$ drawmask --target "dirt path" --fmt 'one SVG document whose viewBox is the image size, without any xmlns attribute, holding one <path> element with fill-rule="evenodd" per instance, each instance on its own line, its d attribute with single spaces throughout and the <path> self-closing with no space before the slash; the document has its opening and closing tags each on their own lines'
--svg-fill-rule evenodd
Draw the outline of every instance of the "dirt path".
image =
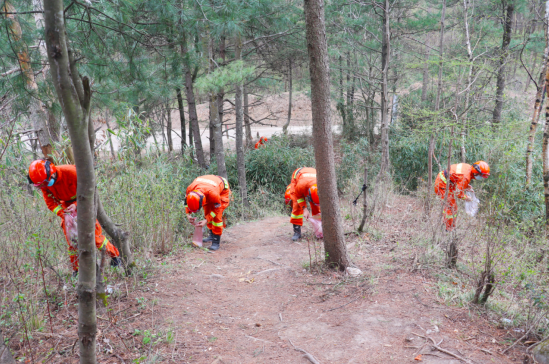
<svg viewBox="0 0 549 364">
<path fill-rule="evenodd" d="M 155 296 L 158 301 L 152 321 L 177 333 L 174 342 L 158 352 L 172 363 L 309 363 L 302 352 L 296 351 L 290 342 L 314 356 L 321 363 L 412 363 L 420 351 L 423 363 L 457 363 L 461 361 L 439 351 L 432 351 L 423 339 L 413 334 L 431 337 L 443 348 L 478 363 L 512 363 L 496 353 L 500 349 L 489 327 L 480 332 L 466 309 L 456 309 L 440 305 L 429 289 L 433 284 L 420 275 L 391 265 L 390 248 L 387 242 L 368 248 L 368 252 L 356 250 L 354 242 L 348 245 L 355 263 L 365 274 L 359 278 L 347 278 L 328 272 L 312 274 L 303 267 L 309 265 L 309 251 L 306 240 L 296 243 L 290 242 L 291 228 L 286 217 L 275 217 L 232 227 L 224 232 L 221 251 L 211 253 L 197 249 L 185 254 L 185 259 L 174 257 L 165 260 L 167 273 L 158 277 Z M 143 328 L 151 324 L 143 322 Z M 137 319 L 136 328 L 141 325 Z"/>
</svg>

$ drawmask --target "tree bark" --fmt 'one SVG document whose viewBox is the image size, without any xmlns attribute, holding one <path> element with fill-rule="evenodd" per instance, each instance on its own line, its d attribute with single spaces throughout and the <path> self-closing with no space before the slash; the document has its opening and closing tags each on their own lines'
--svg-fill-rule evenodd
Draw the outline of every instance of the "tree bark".
<svg viewBox="0 0 549 364">
<path fill-rule="evenodd" d="M 66 119 L 70 137 L 74 147 L 74 153 L 78 178 L 77 189 L 78 210 L 77 214 L 78 232 L 79 275 L 78 282 L 78 327 L 80 358 L 80 363 L 96 364 L 96 294 L 95 229 L 96 212 L 94 195 L 95 191 L 95 178 L 92 153 L 89 147 L 88 127 L 91 92 L 87 77 L 80 79 L 75 66 L 69 62 L 69 53 L 64 21 L 64 9 L 62 0 L 44 0 L 45 22 L 45 36 L 52 79 L 64 114 Z"/>
<path fill-rule="evenodd" d="M 473 67 L 473 55 L 471 47 L 470 38 L 469 26 L 468 19 L 468 0 L 463 0 L 464 8 L 464 15 L 466 44 L 468 60 L 469 64 L 469 68 L 466 85 L 467 89 L 466 89 L 464 109 L 464 113 L 462 117 L 461 140 L 460 152 L 461 154 L 461 162 L 466 164 L 466 148 L 467 120 L 467 116 L 472 85 Z"/>
<path fill-rule="evenodd" d="M 501 117 L 503 105 L 503 95 L 505 87 L 505 66 L 508 56 L 508 48 L 511 40 L 512 28 L 512 18 L 514 10 L 514 5 L 512 2 L 506 3 L 506 0 L 502 0 L 502 4 L 504 7 L 504 31 L 498 70 L 496 86 L 496 97 L 495 95 L 496 102 L 493 114 L 492 124 L 496 124 L 501 121 Z"/>
<path fill-rule="evenodd" d="M 223 94 L 219 95 L 214 92 L 210 92 L 210 125 L 213 136 L 215 159 L 217 163 L 217 175 L 227 178 L 227 173 L 226 169 L 222 135 L 223 111 L 219 112 L 220 104 L 223 105 Z M 213 58 L 213 40 L 210 40 L 209 62 L 210 66 L 209 71 L 213 72 L 216 67 Z M 212 148 L 210 148 L 211 152 Z"/>
<path fill-rule="evenodd" d="M 104 230 L 112 239 L 114 244 L 121 254 L 121 256 L 124 261 L 125 270 L 127 275 L 132 275 L 132 270 L 135 266 L 132 253 L 130 247 L 130 233 L 118 228 L 106 213 L 102 204 L 101 199 L 98 199 L 97 206 L 97 219 Z"/>
<path fill-rule="evenodd" d="M 292 60 L 290 59 L 288 60 L 289 66 L 288 70 L 289 88 L 289 100 L 288 107 L 287 122 L 284 124 L 283 129 L 283 133 L 287 135 L 287 130 L 289 126 L 291 121 L 292 105 L 292 94 L 293 90 L 292 79 Z"/>
<path fill-rule="evenodd" d="M 389 129 L 388 106 L 388 76 L 390 51 L 389 4 L 389 0 L 384 0 L 383 19 L 382 55 L 382 68 L 381 113 L 381 150 L 382 154 L 381 159 L 381 163 L 379 177 L 381 179 L 389 178 L 390 159 L 389 156 Z"/>
<path fill-rule="evenodd" d="M 437 114 L 439 110 L 440 106 L 440 101 L 442 90 L 442 81 L 443 59 L 444 44 L 443 43 L 444 39 L 445 23 L 446 1 L 447 0 L 443 0 L 443 6 L 441 16 L 441 26 L 439 42 L 439 62 L 438 76 L 437 93 L 435 103 L 435 114 Z M 428 191 L 432 191 L 433 179 L 433 156 L 435 144 L 435 140 L 436 134 L 433 130 L 429 141 L 428 160 Z M 438 114 L 434 117 L 438 118 Z"/>
<path fill-rule="evenodd" d="M 247 88 L 244 84 L 243 89 L 243 96 L 244 104 L 243 108 L 244 112 L 244 121 L 246 137 L 246 146 L 248 149 L 252 148 L 253 141 L 253 137 L 252 137 L 250 120 L 249 113 L 249 105 Z"/>
<path fill-rule="evenodd" d="M 525 186 L 527 187 L 530 185 L 533 165 L 532 162 L 532 152 L 533 152 L 535 136 L 540 116 L 544 98 L 546 91 L 545 79 L 547 70 L 547 57 L 548 49 L 546 49 L 546 56 L 544 59 L 542 71 L 540 73 L 534 108 L 534 112 L 532 118 L 530 127 L 528 140 L 526 154 L 526 175 Z"/>
<path fill-rule="evenodd" d="M 182 97 L 181 90 L 178 86 L 176 89 L 177 100 L 178 102 L 178 108 L 180 117 L 181 131 L 181 152 L 183 155 L 186 144 L 186 130 L 185 123 L 184 106 Z M 192 145 L 191 141 L 189 141 L 190 145 Z"/>
<path fill-rule="evenodd" d="M 358 228 L 358 232 L 362 232 L 368 215 L 367 195 L 368 181 L 368 166 L 369 160 L 367 160 L 365 164 L 364 178 L 363 205 L 363 214 L 361 222 Z"/>
<path fill-rule="evenodd" d="M 242 82 L 239 82 L 236 86 L 235 96 L 236 142 L 237 164 L 237 170 L 241 197 L 244 207 L 248 207 L 247 187 L 244 150 L 243 139 L 243 115 L 242 92 Z M 236 38 L 235 55 L 235 59 L 238 61 L 242 59 L 242 41 L 240 33 Z"/>
<path fill-rule="evenodd" d="M 166 134 L 167 132 L 168 151 L 170 154 L 173 150 L 173 146 L 172 135 L 171 134 L 172 128 L 171 109 L 169 99 L 168 100 L 166 104 L 167 117 Z"/>
<path fill-rule="evenodd" d="M 335 170 L 330 101 L 329 61 L 328 57 L 324 15 L 324 0 L 304 0 L 304 7 L 306 26 L 306 34 L 311 83 L 311 95 L 314 145 L 316 166 L 318 172 L 317 177 L 320 203 L 322 210 L 322 223 L 324 234 L 324 245 L 326 253 L 326 262 L 329 266 L 336 267 L 340 270 L 345 270 L 351 262 L 348 257 L 344 238 L 342 220 L 340 212 Z"/>
<path fill-rule="evenodd" d="M 21 45 L 22 37 L 22 32 L 21 27 L 16 15 L 16 9 L 7 0 L 2 8 L 2 12 L 11 13 L 6 15 L 9 20 L 9 32 L 8 36 L 12 38 L 15 43 L 18 47 L 17 51 L 18 63 L 25 80 L 27 88 L 33 96 L 30 101 L 28 110 L 30 115 L 30 119 L 36 132 L 37 139 L 44 157 L 53 162 L 53 149 L 46 124 L 46 120 L 48 120 L 48 116 L 45 111 L 42 103 L 38 97 L 38 86 L 35 79 L 34 72 L 31 66 L 31 60 L 25 45 Z"/>
<path fill-rule="evenodd" d="M 188 58 L 187 43 L 185 37 L 184 38 L 181 47 L 182 53 L 185 59 L 185 88 L 189 117 L 189 128 L 192 132 L 194 137 L 194 146 L 196 151 L 196 155 L 198 163 L 202 169 L 206 169 L 206 164 L 202 145 L 197 113 L 194 89 L 193 85 L 194 81 L 190 62 Z"/>
<path fill-rule="evenodd" d="M 546 215 L 545 230 L 546 238 L 549 238 L 549 99 L 546 103 L 546 117 L 543 137 L 542 148 L 543 170 L 544 196 Z M 547 90 L 549 86 L 549 55 L 544 62 L 546 62 L 545 83 L 545 89 Z M 549 19 L 549 0 L 546 3 L 545 24 Z M 546 27 L 546 50 L 549 49 L 549 27 Z"/>
</svg>

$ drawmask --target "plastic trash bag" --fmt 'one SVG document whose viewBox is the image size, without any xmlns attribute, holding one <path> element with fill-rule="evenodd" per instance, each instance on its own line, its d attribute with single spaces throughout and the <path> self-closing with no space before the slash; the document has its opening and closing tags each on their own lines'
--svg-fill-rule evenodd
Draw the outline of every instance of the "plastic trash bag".
<svg viewBox="0 0 549 364">
<path fill-rule="evenodd" d="M 76 211 L 73 211 L 73 212 L 65 214 L 64 221 L 65 219 L 65 230 L 69 241 L 72 246 L 76 249 L 77 249 L 78 245 L 78 238 L 77 219 L 77 215 Z"/>
<path fill-rule="evenodd" d="M 474 191 L 465 191 L 465 193 L 470 199 L 471 197 L 471 201 L 465 201 L 465 210 L 467 214 L 474 217 L 477 213 L 479 208 L 479 202 L 480 202 L 478 198 L 476 198 Z"/>
<path fill-rule="evenodd" d="M 192 240 L 192 245 L 196 247 L 202 247 L 203 232 L 203 228 L 200 226 L 195 226 L 195 228 Z"/>
<path fill-rule="evenodd" d="M 316 238 L 321 239 L 323 238 L 323 234 L 321 218 L 320 213 L 319 215 L 311 216 L 308 220 L 311 224 L 313 228 L 314 234 Z"/>
</svg>

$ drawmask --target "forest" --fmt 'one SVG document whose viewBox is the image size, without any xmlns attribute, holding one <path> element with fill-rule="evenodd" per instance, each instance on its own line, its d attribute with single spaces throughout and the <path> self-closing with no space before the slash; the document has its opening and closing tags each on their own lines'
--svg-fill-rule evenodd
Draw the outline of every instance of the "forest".
<svg viewBox="0 0 549 364">
<path fill-rule="evenodd" d="M 549 1 L 519 0 L 208 0 L 2 0 L 0 14 L 0 363 L 317 363 L 549 363 L 549 106 L 545 98 L 549 82 Z"/>
</svg>

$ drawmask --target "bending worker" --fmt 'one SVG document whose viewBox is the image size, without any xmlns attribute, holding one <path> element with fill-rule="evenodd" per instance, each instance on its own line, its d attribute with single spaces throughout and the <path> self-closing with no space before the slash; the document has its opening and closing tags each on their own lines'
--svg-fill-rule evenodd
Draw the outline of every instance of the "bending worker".
<svg viewBox="0 0 549 364">
<path fill-rule="evenodd" d="M 56 166 L 48 160 L 34 160 L 29 167 L 29 182 L 42 191 L 43 197 L 48 208 L 62 219 L 61 225 L 68 245 L 68 249 L 70 260 L 73 270 L 73 276 L 76 276 L 78 272 L 78 248 L 70 240 L 66 230 L 65 221 L 65 214 L 76 212 L 77 206 L 76 200 L 77 188 L 77 180 L 76 167 L 73 165 L 62 165 Z M 111 266 L 117 266 L 121 265 L 121 261 L 118 250 L 102 233 L 102 228 L 96 219 L 95 230 L 95 242 L 98 249 L 106 249 L 106 253 L 111 257 Z"/>
<path fill-rule="evenodd" d="M 469 185 L 472 179 L 480 180 L 490 177 L 490 167 L 485 161 L 479 161 L 471 165 L 463 163 L 451 165 L 449 175 L 447 170 L 438 173 L 434 186 L 435 193 L 443 199 L 446 192 L 446 187 L 449 179 L 448 196 L 445 206 L 445 222 L 447 231 L 451 231 L 455 226 L 455 219 L 457 216 L 457 208 L 456 197 L 468 201 L 471 199 L 464 193 L 468 190 L 472 192 L 472 187 Z"/>
<path fill-rule="evenodd" d="M 312 216 L 320 214 L 320 207 L 317 186 L 316 169 L 312 168 L 304 167 L 296 170 L 292 175 L 290 193 L 292 204 L 292 212 L 290 221 L 293 225 L 294 234 L 291 240 L 296 241 L 301 238 L 301 228 L 303 224 L 303 218 L 308 219 L 310 214 L 307 208 L 307 201 L 309 202 L 311 210 Z"/>
<path fill-rule="evenodd" d="M 226 225 L 223 218 L 223 212 L 228 207 L 231 193 L 228 182 L 225 178 L 214 175 L 205 175 L 197 178 L 188 186 L 186 192 L 185 205 L 187 217 L 191 223 L 196 226 L 207 226 L 209 230 L 209 236 L 203 239 L 203 242 L 210 242 L 213 244 L 208 248 L 214 251 L 219 249 L 220 243 L 220 239 L 223 229 Z M 188 214 L 198 212 L 200 208 L 204 209 L 205 220 L 196 223 L 196 219 Z"/>
<path fill-rule="evenodd" d="M 259 147 L 264 146 L 265 146 L 265 142 L 269 141 L 268 140 L 267 138 L 262 136 L 259 140 L 255 145 L 255 149 L 259 149 Z"/>
</svg>

